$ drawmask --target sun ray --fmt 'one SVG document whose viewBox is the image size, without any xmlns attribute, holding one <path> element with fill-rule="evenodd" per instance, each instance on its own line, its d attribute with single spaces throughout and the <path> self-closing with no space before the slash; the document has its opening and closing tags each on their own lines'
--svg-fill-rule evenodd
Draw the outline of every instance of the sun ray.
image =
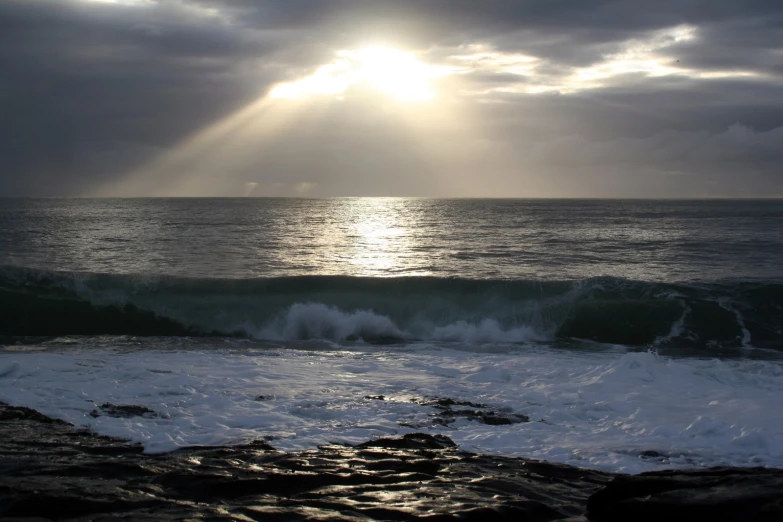
<svg viewBox="0 0 783 522">
<path fill-rule="evenodd" d="M 408 148 L 400 151 L 400 159 L 414 157 L 428 164 L 434 170 L 453 163 L 452 145 L 469 137 L 470 131 L 451 110 L 453 106 L 443 97 L 436 103 L 427 103 L 435 97 L 433 80 L 448 73 L 420 61 L 415 54 L 387 47 L 366 47 L 355 50 L 337 51 L 333 62 L 321 66 L 311 74 L 294 81 L 276 84 L 263 96 L 183 140 L 180 144 L 126 175 L 122 181 L 106 185 L 94 193 L 99 196 L 132 196 L 143 195 L 166 196 L 242 195 L 259 193 L 260 180 L 265 176 L 256 166 L 268 151 L 291 149 L 287 143 L 294 137 L 300 138 L 324 132 L 326 127 L 332 130 L 342 121 L 349 127 L 378 118 L 408 135 Z M 290 179 L 291 190 L 302 192 L 303 182 L 310 189 L 313 185 L 306 179 Z M 272 168 L 282 167 L 280 173 L 289 172 L 290 165 L 276 165 Z M 303 155 L 323 153 L 319 150 L 302 150 Z M 447 178 L 436 176 L 445 185 L 450 183 Z M 290 160 L 297 164 L 299 157 L 292 156 Z M 433 137 L 438 146 L 429 145 Z"/>
<path fill-rule="evenodd" d="M 148 195 L 162 196 L 181 195 L 206 195 L 231 170 L 231 166 L 245 160 L 250 154 L 249 150 L 295 123 L 307 109 L 303 104 L 287 104 L 283 106 L 266 96 L 262 97 L 192 135 L 170 150 L 155 158 L 147 164 L 128 173 L 120 183 L 116 182 L 97 189 L 95 196 L 125 196 Z"/>
</svg>

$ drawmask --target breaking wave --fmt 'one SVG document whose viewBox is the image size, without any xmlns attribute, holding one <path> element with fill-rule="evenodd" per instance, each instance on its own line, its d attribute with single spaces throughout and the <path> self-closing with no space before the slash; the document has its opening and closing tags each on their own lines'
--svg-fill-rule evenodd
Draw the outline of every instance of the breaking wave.
<svg viewBox="0 0 783 522">
<path fill-rule="evenodd" d="M 0 335 L 19 336 L 79 335 L 192 336 L 240 336 L 274 340 L 322 339 L 341 341 L 361 340 L 373 343 L 436 341 L 476 343 L 519 343 L 573 338 L 621 345 L 675 347 L 701 350 L 755 347 L 783 349 L 783 284 L 734 282 L 695 285 L 652 283 L 610 278 L 598 278 L 575 281 L 479 280 L 430 277 L 370 278 L 339 276 L 315 276 L 245 279 L 204 279 L 54 272 L 0 266 Z"/>
</svg>

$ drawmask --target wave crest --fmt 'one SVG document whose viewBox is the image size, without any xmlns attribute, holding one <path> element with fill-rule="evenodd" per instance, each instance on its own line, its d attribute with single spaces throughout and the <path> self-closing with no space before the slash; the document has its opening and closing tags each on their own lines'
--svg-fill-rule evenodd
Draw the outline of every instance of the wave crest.
<svg viewBox="0 0 783 522">
<path fill-rule="evenodd" d="M 320 276 L 233 280 L 176 278 L 49 272 L 3 266 L 0 270 L 0 335 L 193 335 L 246 336 L 272 340 L 325 339 L 337 341 L 397 342 L 418 340 L 475 343 L 518 343 L 574 338 L 614 344 L 702 349 L 759 347 L 783 349 L 783 284 L 740 283 L 703 285 L 679 285 L 600 278 L 577 281 L 502 281 L 418 277 L 397 279 Z"/>
</svg>

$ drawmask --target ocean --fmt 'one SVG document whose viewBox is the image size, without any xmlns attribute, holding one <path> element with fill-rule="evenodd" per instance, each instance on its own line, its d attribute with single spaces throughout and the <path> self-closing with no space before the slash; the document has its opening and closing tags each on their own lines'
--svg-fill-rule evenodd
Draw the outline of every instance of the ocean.
<svg viewBox="0 0 783 522">
<path fill-rule="evenodd" d="M 783 467 L 783 200 L 494 200 L 396 198 L 277 199 L 0 199 L 0 402 L 28 407 L 97 432 L 141 443 L 147 452 L 166 452 L 190 445 L 231 445 L 261 439 L 282 450 L 301 450 L 332 442 L 354 444 L 380 436 L 419 432 L 444 434 L 468 451 L 531 458 L 623 473 L 720 465 Z M 139 415 L 110 415 L 111 406 L 143 406 Z M 444 416 L 443 404 L 459 404 L 475 413 Z"/>
</svg>

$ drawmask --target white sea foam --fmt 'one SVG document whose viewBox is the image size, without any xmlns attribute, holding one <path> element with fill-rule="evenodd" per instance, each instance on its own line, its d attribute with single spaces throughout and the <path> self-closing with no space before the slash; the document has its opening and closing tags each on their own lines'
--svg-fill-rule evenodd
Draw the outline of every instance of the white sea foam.
<svg viewBox="0 0 783 522">
<path fill-rule="evenodd" d="M 438 341 L 476 343 L 519 343 L 547 338 L 530 326 L 503 327 L 497 320 L 488 318 L 476 323 L 460 320 L 444 326 L 436 326 L 425 320 L 415 321 L 406 328 L 401 328 L 389 317 L 370 310 L 362 310 L 347 312 L 333 306 L 328 306 L 322 303 L 295 303 L 276 319 L 259 328 L 251 324 L 236 325 L 229 330 L 241 331 L 257 339 L 288 341 L 300 339 L 326 339 L 336 341 L 358 338 L 370 338 L 421 339 Z"/>
<path fill-rule="evenodd" d="M 742 337 L 741 341 L 744 348 L 751 348 L 751 335 L 745 324 L 745 320 L 740 311 L 733 307 L 729 299 L 727 298 L 722 298 L 717 301 L 722 308 L 732 313 L 736 317 L 737 323 L 742 333 Z"/>
<path fill-rule="evenodd" d="M 252 327 L 246 327 L 247 331 L 255 337 L 276 340 L 290 340 L 314 338 L 321 339 L 344 340 L 350 337 L 361 337 L 362 335 L 403 337 L 402 333 L 390 318 L 377 314 L 370 310 L 361 310 L 353 312 L 344 312 L 335 307 L 331 307 L 321 303 L 298 303 L 293 305 L 277 320 L 259 330 Z"/>
<path fill-rule="evenodd" d="M 683 300 L 679 300 L 683 309 L 681 316 L 673 323 L 668 333 L 655 339 L 652 344 L 656 346 L 667 343 L 684 334 L 684 327 L 686 319 L 691 310 Z"/>
<path fill-rule="evenodd" d="M 130 353 L 111 351 L 0 353 L 0 401 L 28 407 L 104 434 L 141 442 L 152 453 L 198 444 L 229 444 L 267 436 L 275 447 L 285 450 L 310 448 L 326 442 L 358 443 L 376 436 L 421 431 L 445 433 L 466 450 L 529 457 L 612 471 L 637 472 L 668 467 L 726 465 L 783 467 L 783 416 L 778 405 L 783 392 L 783 369 L 775 362 L 668 359 L 651 353 L 579 353 L 542 349 L 510 354 L 477 353 L 433 346 L 413 345 L 392 349 L 335 347 L 327 350 L 276 349 L 244 351 L 220 348 L 192 351 L 141 350 Z M 461 419 L 449 427 L 431 425 L 432 408 L 410 402 L 411 397 L 447 397 L 486 403 L 496 409 L 528 415 L 533 422 L 496 426 Z M 89 414 L 103 403 L 143 405 L 159 413 L 161 417 L 120 419 Z M 642 451 L 657 451 L 662 458 L 640 458 Z M 368 395 L 386 395 L 386 401 L 364 399 Z M 360 323 L 376 318 L 355 316 Z"/>
<path fill-rule="evenodd" d="M 435 328 L 433 334 L 434 339 L 444 341 L 475 343 L 517 343 L 544 338 L 531 327 L 523 326 L 508 328 L 503 328 L 498 321 L 491 319 L 485 319 L 478 324 L 472 324 L 465 321 L 459 321 L 450 325 Z"/>
</svg>

